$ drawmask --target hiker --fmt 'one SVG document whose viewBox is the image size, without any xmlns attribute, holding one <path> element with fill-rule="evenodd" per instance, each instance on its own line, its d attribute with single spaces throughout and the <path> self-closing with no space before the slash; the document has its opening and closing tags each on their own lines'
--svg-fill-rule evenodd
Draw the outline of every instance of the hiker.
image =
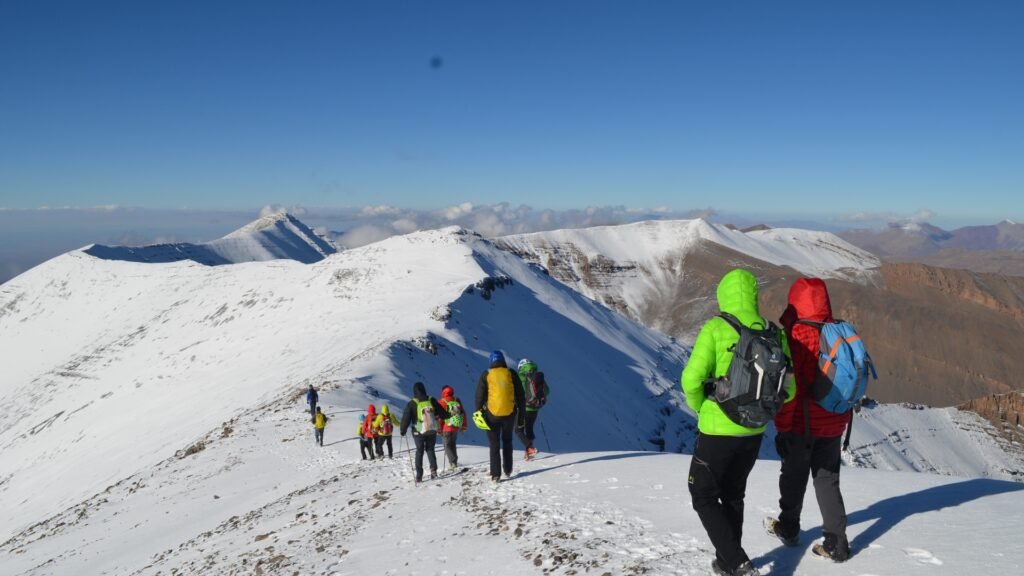
<svg viewBox="0 0 1024 576">
<path fill-rule="evenodd" d="M 328 419 L 324 413 L 323 414 L 319 405 L 316 409 L 316 413 L 314 419 L 315 440 L 318 445 L 322 447 L 323 445 L 323 437 L 326 424 Z"/>
<path fill-rule="evenodd" d="M 310 384 L 305 396 L 309 408 L 311 419 L 315 421 L 316 409 L 318 402 L 318 394 L 316 390 L 312 384 Z"/>
<path fill-rule="evenodd" d="M 375 406 L 371 404 L 368 406 L 363 425 L 363 436 L 366 440 L 367 445 L 371 460 L 375 460 L 375 441 L 376 435 L 374 429 L 374 421 L 377 416 Z"/>
<path fill-rule="evenodd" d="M 699 432 L 691 462 L 688 480 L 692 503 L 715 549 L 716 557 L 712 563 L 713 572 L 721 576 L 745 576 L 758 574 L 741 544 L 745 493 L 747 478 L 756 461 L 765 426 L 747 427 L 733 421 L 726 411 L 730 397 L 722 400 L 726 407 L 720 406 L 717 386 L 710 397 L 704 388 L 708 378 L 722 379 L 729 373 L 734 350 L 740 341 L 740 331 L 742 327 L 769 330 L 769 324 L 758 314 L 758 282 L 752 273 L 742 269 L 733 269 L 724 276 L 717 287 L 717 300 L 722 316 L 712 318 L 702 327 L 681 377 L 681 384 L 687 403 L 697 415 Z M 776 330 L 775 337 L 768 343 L 782 349 L 786 358 L 771 357 L 783 370 L 777 381 L 786 380 L 785 400 L 791 400 L 796 387 L 784 371 L 788 356 L 784 333 Z M 765 423 L 772 418 L 773 414 L 762 416 Z M 734 328 L 733 321 L 739 322 L 743 326 Z M 741 363 L 743 370 L 751 369 Z"/>
<path fill-rule="evenodd" d="M 524 394 L 518 375 L 507 367 L 503 352 L 496 350 L 489 355 L 490 368 L 482 373 L 479 379 L 476 392 L 476 410 L 481 413 L 486 426 L 490 451 L 490 475 L 493 483 L 500 481 L 503 469 L 506 477 L 510 478 L 513 467 L 513 427 L 521 427 L 525 425 L 524 403 Z"/>
<path fill-rule="evenodd" d="M 538 451 L 534 445 L 535 436 L 534 429 L 539 413 L 539 409 L 545 405 L 550 390 L 544 379 L 543 373 L 538 371 L 537 364 L 524 357 L 518 364 L 518 374 L 524 393 L 525 417 L 524 426 L 516 429 L 517 435 L 524 446 L 526 460 L 532 459 Z"/>
<path fill-rule="evenodd" d="M 393 457 L 392 437 L 393 431 L 393 422 L 388 405 L 384 403 L 374 422 L 375 446 L 377 456 L 383 459 L 383 445 L 387 445 L 389 460 Z"/>
<path fill-rule="evenodd" d="M 797 387 L 797 402 L 787 403 L 775 418 L 777 433 L 775 447 L 782 460 L 779 483 L 781 512 L 778 518 L 767 518 L 766 529 L 788 546 L 797 546 L 800 534 L 800 517 L 809 474 L 813 479 L 813 486 L 823 522 L 824 543 L 815 545 L 813 551 L 836 562 L 848 560 L 850 550 L 846 533 L 847 517 L 840 486 L 841 438 L 853 411 L 838 414 L 827 410 L 814 401 L 812 391 L 819 373 L 819 347 L 820 327 L 806 322 L 822 323 L 834 321 L 829 296 L 824 280 L 816 278 L 800 278 L 793 283 L 789 291 L 787 307 L 780 320 L 789 339 Z"/>
<path fill-rule="evenodd" d="M 453 387 L 445 385 L 442 389 L 441 398 L 439 402 L 445 410 L 449 413 L 449 417 L 443 420 L 441 430 L 444 450 L 451 470 L 455 471 L 458 466 L 458 457 L 456 445 L 459 432 L 465 432 L 467 428 L 467 419 L 462 402 L 455 395 Z"/>
<path fill-rule="evenodd" d="M 403 438 L 411 427 L 416 450 L 415 459 L 415 483 L 421 483 L 424 474 L 423 463 L 423 457 L 425 452 L 429 462 L 431 479 L 437 478 L 437 466 L 435 449 L 440 420 L 450 417 L 448 413 L 438 401 L 426 394 L 425 385 L 421 382 L 416 382 L 413 387 L 413 397 L 407 405 L 404 411 L 400 427 L 400 434 Z"/>
<path fill-rule="evenodd" d="M 363 461 L 367 459 L 367 453 L 369 453 L 370 460 L 374 458 L 374 450 L 369 440 L 364 436 L 364 431 L 366 415 L 364 414 L 359 416 L 359 423 L 357 429 L 357 433 L 359 440 L 360 449 Z"/>
</svg>

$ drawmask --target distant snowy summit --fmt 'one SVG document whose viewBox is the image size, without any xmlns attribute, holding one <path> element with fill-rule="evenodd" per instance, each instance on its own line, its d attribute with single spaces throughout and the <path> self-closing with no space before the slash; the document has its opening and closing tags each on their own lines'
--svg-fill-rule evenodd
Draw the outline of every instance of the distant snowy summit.
<svg viewBox="0 0 1024 576">
<path fill-rule="evenodd" d="M 139 247 L 92 245 L 82 251 L 100 259 L 150 263 L 165 263 L 191 260 L 204 265 L 213 266 L 246 262 L 288 259 L 308 264 L 317 262 L 338 251 L 334 246 L 292 215 L 283 212 L 262 217 L 219 239 L 210 242 L 197 244 L 186 243 L 160 244 Z"/>
</svg>

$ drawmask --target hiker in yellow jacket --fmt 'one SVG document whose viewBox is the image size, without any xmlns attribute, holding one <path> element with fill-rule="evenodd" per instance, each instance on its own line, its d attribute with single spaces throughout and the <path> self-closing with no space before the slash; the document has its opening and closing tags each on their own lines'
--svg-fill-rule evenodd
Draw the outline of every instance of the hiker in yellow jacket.
<svg viewBox="0 0 1024 576">
<path fill-rule="evenodd" d="M 328 419 L 319 406 L 318 405 L 313 419 L 314 423 L 315 440 L 318 445 L 322 447 L 323 445 L 323 438 L 324 432 Z"/>
</svg>

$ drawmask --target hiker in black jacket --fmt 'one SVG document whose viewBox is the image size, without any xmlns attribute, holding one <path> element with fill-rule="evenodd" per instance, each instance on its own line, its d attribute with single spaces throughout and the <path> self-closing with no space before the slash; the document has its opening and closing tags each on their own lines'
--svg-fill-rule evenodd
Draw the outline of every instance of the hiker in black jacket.
<svg viewBox="0 0 1024 576">
<path fill-rule="evenodd" d="M 482 413 L 488 427 L 487 432 L 490 451 L 490 473 L 492 482 L 499 482 L 503 469 L 507 479 L 511 476 L 513 461 L 513 427 L 523 427 L 525 423 L 525 394 L 517 373 L 508 368 L 502 352 L 497 350 L 490 354 L 490 368 L 482 373 L 479 379 L 476 394 L 476 409 Z"/>
<path fill-rule="evenodd" d="M 429 461 L 431 478 L 437 478 L 437 465 L 435 451 L 437 436 L 442 421 L 450 417 L 449 412 L 435 399 L 426 395 L 424 383 L 416 382 L 413 387 L 413 399 L 407 404 L 402 417 L 400 428 L 400 434 L 403 438 L 411 427 L 416 448 L 415 465 L 416 476 L 414 480 L 418 483 L 422 481 L 423 473 L 423 457 L 425 452 Z"/>
</svg>

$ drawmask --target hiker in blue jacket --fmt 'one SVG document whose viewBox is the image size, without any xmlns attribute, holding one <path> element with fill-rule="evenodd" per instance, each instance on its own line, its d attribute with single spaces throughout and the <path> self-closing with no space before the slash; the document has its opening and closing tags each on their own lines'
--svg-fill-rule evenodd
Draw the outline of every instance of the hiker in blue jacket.
<svg viewBox="0 0 1024 576">
<path fill-rule="evenodd" d="M 316 410 L 318 402 L 318 394 L 313 385 L 311 383 L 308 390 L 306 394 L 306 401 L 309 407 L 310 414 L 311 416 L 311 420 L 315 423 L 316 414 Z"/>
</svg>

